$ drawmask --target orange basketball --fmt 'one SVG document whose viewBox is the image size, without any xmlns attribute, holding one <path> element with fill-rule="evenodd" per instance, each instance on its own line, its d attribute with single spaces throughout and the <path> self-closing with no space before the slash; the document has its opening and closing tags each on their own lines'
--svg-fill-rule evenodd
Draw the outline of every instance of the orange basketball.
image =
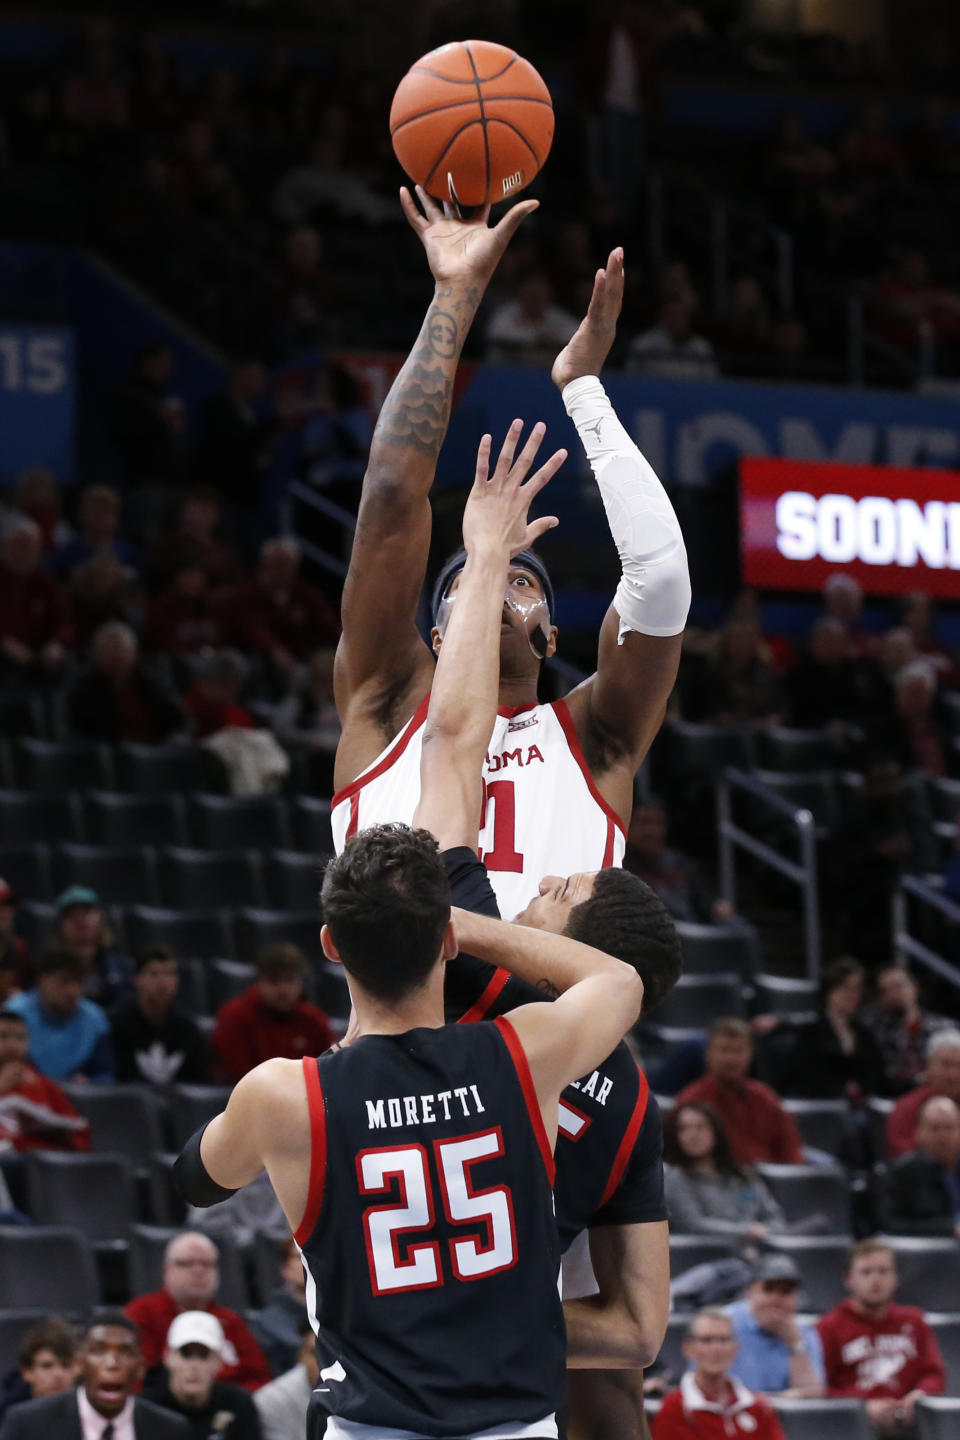
<svg viewBox="0 0 960 1440">
<path fill-rule="evenodd" d="M 390 129 L 395 154 L 409 177 L 437 199 L 449 199 L 448 175 L 460 203 L 471 208 L 509 198 L 529 184 L 544 163 L 553 139 L 554 115 L 548 88 L 532 65 L 507 47 L 487 41 L 472 40 L 447 44 L 423 56 L 400 81 L 391 106 Z"/>
</svg>

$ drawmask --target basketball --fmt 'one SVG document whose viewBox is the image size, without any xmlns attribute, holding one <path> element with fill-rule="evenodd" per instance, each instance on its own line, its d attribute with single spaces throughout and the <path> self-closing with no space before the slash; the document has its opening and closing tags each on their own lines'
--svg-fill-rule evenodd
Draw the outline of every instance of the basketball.
<svg viewBox="0 0 960 1440">
<path fill-rule="evenodd" d="M 394 95 L 390 115 L 390 129 L 394 152 L 409 177 L 441 202 L 450 199 L 450 182 L 458 201 L 469 208 L 508 199 L 529 184 L 541 168 L 549 152 L 554 132 L 553 106 L 546 84 L 531 64 L 507 47 L 480 39 L 447 44 L 424 55 L 403 77 Z"/>
</svg>

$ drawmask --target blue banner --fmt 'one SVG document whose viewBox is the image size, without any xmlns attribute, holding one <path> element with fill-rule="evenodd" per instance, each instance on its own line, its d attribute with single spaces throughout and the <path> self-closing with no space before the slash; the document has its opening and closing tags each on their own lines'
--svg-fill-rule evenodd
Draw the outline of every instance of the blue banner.
<svg viewBox="0 0 960 1440">
<path fill-rule="evenodd" d="M 70 483 L 74 477 L 74 434 L 75 384 L 74 336 L 72 329 L 60 327 L 0 325 L 0 484 L 11 484 L 22 469 L 33 464 L 50 469 L 60 483 Z"/>
<path fill-rule="evenodd" d="M 603 380 L 618 414 L 658 473 L 668 485 L 707 486 L 743 455 L 766 455 L 793 459 L 960 470 L 960 400 L 928 398 L 905 393 L 762 383 L 653 381 L 627 375 L 609 374 Z M 573 479 L 585 466 L 557 392 L 545 371 L 478 367 L 460 399 L 441 459 L 440 478 L 448 484 L 471 482 L 478 440 L 485 431 L 502 438 L 514 416 L 548 423 L 547 444 L 569 446 L 572 455 L 562 473 Z"/>
</svg>

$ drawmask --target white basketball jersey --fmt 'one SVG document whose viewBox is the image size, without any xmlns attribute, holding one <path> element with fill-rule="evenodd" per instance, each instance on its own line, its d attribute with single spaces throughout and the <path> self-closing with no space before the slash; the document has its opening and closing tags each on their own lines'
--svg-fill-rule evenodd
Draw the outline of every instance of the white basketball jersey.
<svg viewBox="0 0 960 1440">
<path fill-rule="evenodd" d="M 547 873 L 563 876 L 622 864 L 626 838 L 620 819 L 598 792 L 587 767 L 566 703 L 558 700 L 552 704 L 499 709 L 484 766 L 479 854 L 487 869 L 504 919 L 513 919 L 538 892 L 539 882 Z M 334 842 L 338 853 L 357 830 L 388 821 L 411 823 L 419 799 L 422 738 L 429 695 L 403 729 L 372 765 L 333 797 L 331 816 Z"/>
</svg>

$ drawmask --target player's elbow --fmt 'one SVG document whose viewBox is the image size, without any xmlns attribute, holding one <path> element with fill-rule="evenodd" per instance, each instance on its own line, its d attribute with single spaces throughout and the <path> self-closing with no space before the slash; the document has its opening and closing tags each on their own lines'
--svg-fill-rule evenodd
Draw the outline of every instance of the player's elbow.
<svg viewBox="0 0 960 1440">
<path fill-rule="evenodd" d="M 633 966 L 621 961 L 612 961 L 610 978 L 612 987 L 616 990 L 617 1013 L 621 1015 L 626 1022 L 625 1029 L 629 1029 L 640 1017 L 644 992 L 643 982 Z"/>
</svg>

